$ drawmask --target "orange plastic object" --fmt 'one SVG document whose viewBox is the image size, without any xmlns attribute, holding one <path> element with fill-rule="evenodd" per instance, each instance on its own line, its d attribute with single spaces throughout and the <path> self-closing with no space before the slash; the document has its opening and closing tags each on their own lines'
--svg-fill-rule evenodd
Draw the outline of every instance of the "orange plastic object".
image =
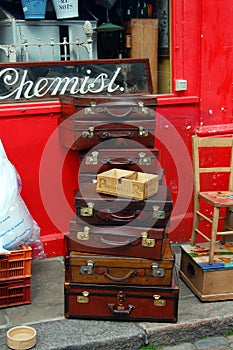
<svg viewBox="0 0 233 350">
<path fill-rule="evenodd" d="M 11 280 L 26 277 L 31 277 L 31 269 L 32 253 L 32 249 L 31 247 L 27 247 L 23 245 L 21 250 L 14 250 L 9 254 L 5 254 L 0 256 L 0 282 L 2 282 L 10 279 Z"/>
<path fill-rule="evenodd" d="M 26 304 L 30 304 L 31 302 L 30 297 L 31 283 L 31 279 L 32 278 L 28 277 L 27 278 L 23 278 L 21 279 L 2 282 L 0 282 L 0 309 L 3 308 L 12 306 L 16 306 Z"/>
</svg>

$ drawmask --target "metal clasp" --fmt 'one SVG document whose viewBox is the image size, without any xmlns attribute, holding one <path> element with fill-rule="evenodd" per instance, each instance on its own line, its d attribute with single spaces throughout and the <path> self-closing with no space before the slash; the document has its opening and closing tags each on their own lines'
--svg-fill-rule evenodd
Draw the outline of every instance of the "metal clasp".
<svg viewBox="0 0 233 350">
<path fill-rule="evenodd" d="M 90 106 L 85 108 L 85 110 L 84 108 L 85 114 L 94 114 L 95 113 L 96 103 L 97 102 L 90 102 Z"/>
<path fill-rule="evenodd" d="M 163 268 L 159 268 L 159 264 L 157 263 L 152 263 L 151 265 L 152 273 L 151 273 L 153 277 L 164 277 L 165 275 L 165 269 Z"/>
<path fill-rule="evenodd" d="M 89 298 L 88 295 L 89 297 L 89 292 L 87 291 L 83 291 L 82 294 L 83 295 L 77 296 L 77 302 L 80 303 L 87 303 L 89 302 Z"/>
<path fill-rule="evenodd" d="M 85 138 L 93 138 L 94 136 L 94 127 L 89 127 L 88 130 L 83 131 L 82 133 L 82 137 Z"/>
<path fill-rule="evenodd" d="M 98 156 L 99 152 L 95 151 L 94 150 L 91 154 L 93 155 L 91 156 L 87 156 L 86 159 L 86 165 L 94 165 L 98 164 Z"/>
<path fill-rule="evenodd" d="M 166 301 L 165 299 L 161 299 L 161 296 L 159 295 L 154 294 L 153 296 L 154 300 L 154 306 L 164 306 L 166 305 Z"/>
<path fill-rule="evenodd" d="M 142 165 L 150 165 L 151 163 L 151 157 L 146 157 L 146 154 L 144 152 L 140 152 L 138 153 L 139 159 L 139 164 Z"/>
<path fill-rule="evenodd" d="M 160 207 L 158 205 L 154 205 L 153 207 L 152 205 L 153 211 L 153 218 L 161 219 L 165 219 L 166 217 L 166 212 L 164 210 L 160 210 Z"/>
<path fill-rule="evenodd" d="M 80 266 L 80 274 L 89 274 L 87 275 L 93 274 L 93 272 L 94 262 L 92 260 L 88 260 L 86 263 L 86 266 Z"/>
<path fill-rule="evenodd" d="M 142 239 L 142 245 L 143 247 L 147 247 L 151 248 L 155 246 L 155 239 L 149 238 L 147 238 L 148 234 L 147 232 L 143 232 L 141 233 Z"/>
<path fill-rule="evenodd" d="M 88 226 L 84 226 L 84 230 L 82 231 L 78 231 L 77 234 L 77 239 L 82 240 L 89 240 L 89 234 L 90 228 Z"/>
<path fill-rule="evenodd" d="M 148 130 L 143 128 L 143 126 L 139 126 L 139 130 L 138 135 L 141 137 L 147 137 L 148 135 Z"/>
<path fill-rule="evenodd" d="M 146 108 L 143 101 L 139 101 L 138 104 L 139 108 L 140 106 L 141 112 L 141 113 L 145 114 L 149 114 L 149 110 L 147 106 Z"/>
<path fill-rule="evenodd" d="M 87 207 L 82 207 L 80 210 L 80 216 L 93 216 L 93 213 L 94 203 L 88 202 L 87 205 Z"/>
</svg>

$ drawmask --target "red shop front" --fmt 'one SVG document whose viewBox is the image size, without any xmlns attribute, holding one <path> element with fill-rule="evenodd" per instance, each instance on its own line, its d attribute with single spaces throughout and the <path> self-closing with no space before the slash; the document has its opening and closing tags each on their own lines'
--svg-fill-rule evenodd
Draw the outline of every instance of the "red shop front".
<svg viewBox="0 0 233 350">
<path fill-rule="evenodd" d="M 170 188 L 174 205 L 169 230 L 169 236 L 171 241 L 179 243 L 189 241 L 191 234 L 193 211 L 192 195 L 193 181 L 192 176 L 191 137 L 195 132 L 204 135 L 216 134 L 232 134 L 232 107 L 233 89 L 231 64 L 233 59 L 233 41 L 231 20 L 233 15 L 233 5 L 231 0 L 221 1 L 210 0 L 204 1 L 198 0 L 194 2 L 184 0 L 171 2 L 171 93 L 157 96 L 156 129 L 155 137 L 156 145 L 159 149 L 159 162 L 164 169 L 166 182 Z M 2 100 L 0 107 L 0 136 L 8 157 L 21 176 L 23 186 L 21 194 L 31 214 L 41 228 L 41 238 L 48 257 L 63 255 L 63 236 L 68 230 L 68 222 L 74 214 L 74 190 L 78 185 L 77 177 L 79 165 L 76 153 L 63 148 L 58 141 L 58 118 L 61 113 L 59 98 L 44 97 L 36 100 L 28 98 L 9 102 Z M 183 90 L 177 88 L 177 81 L 185 81 L 188 87 Z M 2 63 L 0 69 L 5 67 Z"/>
</svg>

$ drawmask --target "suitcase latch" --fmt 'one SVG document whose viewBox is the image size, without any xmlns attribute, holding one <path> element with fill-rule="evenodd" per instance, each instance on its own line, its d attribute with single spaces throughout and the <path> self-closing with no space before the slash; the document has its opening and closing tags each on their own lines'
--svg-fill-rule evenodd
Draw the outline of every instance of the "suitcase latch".
<svg viewBox="0 0 233 350">
<path fill-rule="evenodd" d="M 165 299 L 161 299 L 161 296 L 159 295 L 154 294 L 153 296 L 154 300 L 154 306 L 160 306 L 162 307 L 166 305 L 166 301 Z"/>
<path fill-rule="evenodd" d="M 151 163 L 151 157 L 146 157 L 146 154 L 143 152 L 141 152 L 138 154 L 139 158 L 139 164 L 142 165 L 150 165 Z"/>
<path fill-rule="evenodd" d="M 88 226 L 84 226 L 84 230 L 82 231 L 78 231 L 77 234 L 77 239 L 82 240 L 89 240 L 89 234 L 90 228 Z"/>
<path fill-rule="evenodd" d="M 85 114 L 94 114 L 95 113 L 96 103 L 97 102 L 90 102 L 90 106 L 85 108 L 84 110 Z"/>
<path fill-rule="evenodd" d="M 94 262 L 91 260 L 87 260 L 86 265 L 87 266 L 80 266 L 80 274 L 85 274 L 89 275 L 94 273 L 93 272 Z"/>
<path fill-rule="evenodd" d="M 87 291 L 83 291 L 82 294 L 83 295 L 77 296 L 77 302 L 80 303 L 89 303 L 89 292 Z"/>
<path fill-rule="evenodd" d="M 166 218 L 166 214 L 164 210 L 160 210 L 160 207 L 158 205 L 154 205 L 153 207 L 152 205 L 153 211 L 153 217 L 159 219 L 164 219 Z"/>
<path fill-rule="evenodd" d="M 157 263 L 152 263 L 151 266 L 152 272 L 152 276 L 155 277 L 164 277 L 165 275 L 165 269 L 163 268 L 159 268 L 159 264 Z"/>
<path fill-rule="evenodd" d="M 148 135 L 148 131 L 146 128 L 145 130 L 143 126 L 140 126 L 138 127 L 139 129 L 138 133 L 139 137 L 147 137 Z"/>
<path fill-rule="evenodd" d="M 91 156 L 87 156 L 86 159 L 86 165 L 94 165 L 98 164 L 98 156 L 99 152 L 95 151 L 94 150 L 91 154 L 93 155 Z"/>
<path fill-rule="evenodd" d="M 149 238 L 147 238 L 148 234 L 147 232 L 143 232 L 141 233 L 142 239 L 142 245 L 143 247 L 147 247 L 151 248 L 155 246 L 155 239 Z"/>
<path fill-rule="evenodd" d="M 89 216 L 93 216 L 93 213 L 94 203 L 88 202 L 87 205 L 87 207 L 82 207 L 80 210 L 80 216 L 85 216 L 85 217 Z"/>
<path fill-rule="evenodd" d="M 89 127 L 88 130 L 83 131 L 82 133 L 82 137 L 85 138 L 93 138 L 94 134 L 94 127 Z"/>
<path fill-rule="evenodd" d="M 139 108 L 140 106 L 141 112 L 141 113 L 146 114 L 148 114 L 149 110 L 147 106 L 146 108 L 143 101 L 139 101 L 138 104 Z"/>
</svg>

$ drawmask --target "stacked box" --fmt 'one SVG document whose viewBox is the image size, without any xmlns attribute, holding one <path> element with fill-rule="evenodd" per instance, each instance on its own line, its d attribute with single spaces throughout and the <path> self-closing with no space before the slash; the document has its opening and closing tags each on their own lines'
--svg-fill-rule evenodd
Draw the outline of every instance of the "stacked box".
<svg viewBox="0 0 233 350">
<path fill-rule="evenodd" d="M 21 249 L 12 251 L 8 254 L 1 255 L 0 260 L 0 308 L 22 305 L 31 303 L 30 295 L 31 285 L 31 273 L 32 251 L 31 247 L 22 246 Z"/>
</svg>

